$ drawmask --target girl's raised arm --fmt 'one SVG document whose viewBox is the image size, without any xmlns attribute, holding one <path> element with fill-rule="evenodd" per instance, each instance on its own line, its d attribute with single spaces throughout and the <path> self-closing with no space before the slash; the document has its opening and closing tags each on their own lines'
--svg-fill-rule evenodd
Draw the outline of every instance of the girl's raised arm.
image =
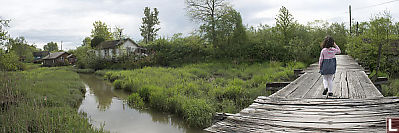
<svg viewBox="0 0 399 133">
<path fill-rule="evenodd" d="M 336 54 L 340 54 L 341 52 L 340 47 L 339 49 L 338 44 L 337 46 L 335 42 L 334 41 L 335 53 Z"/>
</svg>

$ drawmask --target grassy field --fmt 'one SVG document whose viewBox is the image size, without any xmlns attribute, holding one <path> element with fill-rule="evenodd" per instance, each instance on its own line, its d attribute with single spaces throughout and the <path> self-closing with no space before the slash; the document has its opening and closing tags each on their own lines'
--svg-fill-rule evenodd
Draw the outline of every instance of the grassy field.
<svg viewBox="0 0 399 133">
<path fill-rule="evenodd" d="M 389 79 L 389 83 L 387 84 L 383 84 L 382 87 L 382 94 L 385 96 L 395 96 L 399 97 L 399 79 Z"/>
<path fill-rule="evenodd" d="M 34 65 L 28 65 L 32 67 L 26 71 L 10 72 L 0 72 L 0 99 L 1 103 L 0 118 L 0 132 L 104 132 L 101 130 L 93 129 L 84 114 L 76 112 L 84 96 L 84 87 L 76 73 L 65 69 L 66 68 L 39 68 Z"/>
<path fill-rule="evenodd" d="M 102 75 L 113 83 L 116 88 L 127 90 L 133 93 L 128 97 L 128 103 L 137 107 L 142 107 L 144 106 L 163 111 L 171 112 L 183 117 L 191 126 L 198 127 L 205 127 L 210 125 L 215 112 L 222 112 L 235 113 L 248 106 L 258 96 L 271 94 L 265 90 L 267 82 L 284 81 L 293 80 L 293 69 L 302 68 L 306 66 L 302 63 L 286 63 L 274 62 L 247 64 L 235 64 L 218 62 L 210 63 L 190 64 L 175 68 L 153 67 L 146 67 L 142 69 L 111 71 L 97 71 L 96 73 Z"/>
</svg>

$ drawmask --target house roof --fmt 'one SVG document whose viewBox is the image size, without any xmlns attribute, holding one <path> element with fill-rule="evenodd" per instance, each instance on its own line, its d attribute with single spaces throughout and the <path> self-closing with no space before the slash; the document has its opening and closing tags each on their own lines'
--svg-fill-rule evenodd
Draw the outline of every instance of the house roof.
<svg viewBox="0 0 399 133">
<path fill-rule="evenodd" d="M 49 51 L 40 51 L 38 52 L 33 52 L 33 56 L 36 57 L 41 57 L 49 55 Z"/>
<path fill-rule="evenodd" d="M 125 39 L 119 40 L 105 41 L 100 43 L 97 47 L 97 49 L 109 49 L 114 48 L 121 44 L 125 43 L 126 41 L 130 41 L 135 45 L 138 47 L 139 47 L 134 41 L 129 38 Z"/>
<path fill-rule="evenodd" d="M 68 58 L 73 57 L 77 57 L 75 55 L 71 54 L 66 57 Z"/>
<path fill-rule="evenodd" d="M 53 52 L 55 53 L 50 53 L 50 54 L 43 58 L 43 60 L 48 59 L 55 59 L 64 54 L 64 53 L 68 53 L 66 52 Z"/>
</svg>

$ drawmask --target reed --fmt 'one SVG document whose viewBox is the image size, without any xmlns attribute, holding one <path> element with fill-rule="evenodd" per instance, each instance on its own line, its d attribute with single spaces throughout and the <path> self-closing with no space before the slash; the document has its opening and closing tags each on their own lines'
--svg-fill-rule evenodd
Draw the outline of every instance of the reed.
<svg viewBox="0 0 399 133">
<path fill-rule="evenodd" d="M 113 85 L 118 89 L 123 89 L 132 92 L 132 94 L 128 101 L 131 105 L 136 103 L 140 105 L 143 101 L 148 107 L 162 111 L 175 113 L 185 119 L 191 126 L 198 127 L 205 127 L 210 125 L 212 121 L 212 117 L 215 112 L 219 112 L 236 113 L 251 104 L 256 97 L 262 95 L 270 95 L 271 92 L 266 91 L 266 83 L 271 82 L 292 80 L 294 76 L 293 70 L 306 67 L 303 63 L 297 62 L 284 63 L 278 62 L 272 62 L 248 64 L 235 64 L 223 62 L 213 62 L 209 63 L 190 64 L 175 68 L 155 67 L 146 67 L 141 69 L 127 70 L 114 70 L 110 71 L 102 70 L 100 73 L 108 80 L 113 81 Z"/>
<path fill-rule="evenodd" d="M 77 111 L 85 92 L 84 87 L 76 73 L 65 69 L 66 68 L 33 68 L 27 71 L 11 72 L 0 72 L 0 96 L 1 100 L 0 123 L 0 132 L 104 132 L 104 129 L 94 129 L 89 123 L 84 113 L 80 113 Z"/>
</svg>

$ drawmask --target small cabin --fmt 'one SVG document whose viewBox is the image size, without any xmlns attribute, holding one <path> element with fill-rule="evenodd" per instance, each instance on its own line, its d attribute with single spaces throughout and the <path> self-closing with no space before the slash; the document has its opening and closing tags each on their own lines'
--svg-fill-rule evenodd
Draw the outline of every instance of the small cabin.
<svg viewBox="0 0 399 133">
<path fill-rule="evenodd" d="M 69 64 L 68 60 L 68 56 L 70 55 L 72 55 L 66 52 L 53 52 L 55 53 L 51 53 L 42 59 L 43 61 L 43 66 L 50 66 L 48 67 L 59 66 L 67 65 Z"/>
</svg>

